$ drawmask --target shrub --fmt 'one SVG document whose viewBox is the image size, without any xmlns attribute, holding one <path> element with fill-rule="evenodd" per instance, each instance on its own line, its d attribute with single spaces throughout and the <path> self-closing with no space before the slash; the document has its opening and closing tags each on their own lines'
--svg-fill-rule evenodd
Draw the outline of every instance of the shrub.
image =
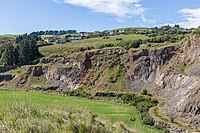
<svg viewBox="0 0 200 133">
<path fill-rule="evenodd" d="M 122 41 L 115 45 L 117 46 L 124 47 L 126 49 L 135 48 L 139 48 L 140 46 L 143 42 L 141 39 L 137 39 L 139 40 L 134 40 Z"/>
<path fill-rule="evenodd" d="M 133 117 L 130 118 L 131 121 L 135 121 L 136 119 Z"/>
<path fill-rule="evenodd" d="M 163 133 L 170 133 L 170 131 L 166 128 L 164 128 L 163 131 Z"/>
<path fill-rule="evenodd" d="M 137 40 L 131 41 L 133 42 L 129 44 L 129 47 L 132 48 L 139 48 L 142 43 L 142 41 L 143 40 L 139 39 Z"/>
<path fill-rule="evenodd" d="M 170 117 L 170 122 L 174 123 L 175 118 L 174 117 Z"/>
<path fill-rule="evenodd" d="M 147 89 L 142 89 L 141 92 L 142 95 L 147 95 L 148 93 Z"/>
<path fill-rule="evenodd" d="M 137 106 L 137 110 L 141 113 L 148 113 L 149 109 L 149 107 L 147 106 L 141 106 L 143 105 L 139 103 Z"/>
<path fill-rule="evenodd" d="M 169 130 L 165 127 L 162 125 L 158 124 L 154 126 L 156 129 L 163 131 L 163 133 L 169 133 Z"/>
<path fill-rule="evenodd" d="M 89 89 L 92 89 L 86 86 L 81 86 L 81 87 L 75 90 L 67 92 L 68 95 L 73 96 L 83 97 L 87 98 L 91 98 L 91 93 L 90 92 L 91 90 Z"/>
<path fill-rule="evenodd" d="M 108 36 L 104 36 L 103 39 L 109 39 L 109 37 Z"/>
<path fill-rule="evenodd" d="M 148 42 L 147 46 L 150 47 L 153 45 L 149 43 Z"/>
<path fill-rule="evenodd" d="M 145 114 L 142 118 L 143 124 L 149 125 L 152 126 L 154 125 L 154 121 L 152 117 L 147 113 L 148 114 Z"/>
<path fill-rule="evenodd" d="M 159 103 L 157 99 L 151 99 L 150 102 L 152 107 L 157 105 Z"/>
<path fill-rule="evenodd" d="M 114 40 L 118 41 L 122 40 L 120 41 L 124 40 L 121 38 L 117 38 Z"/>
<path fill-rule="evenodd" d="M 199 36 L 200 32 L 200 27 L 196 28 L 193 32 L 193 34 L 198 34 Z"/>
<path fill-rule="evenodd" d="M 163 128 L 166 128 L 162 125 L 158 124 L 157 123 L 154 127 L 158 129 L 159 130 L 163 130 Z"/>
<path fill-rule="evenodd" d="M 135 99 L 135 94 L 131 94 L 127 93 L 122 95 L 122 100 L 124 103 L 128 103 Z"/>
</svg>

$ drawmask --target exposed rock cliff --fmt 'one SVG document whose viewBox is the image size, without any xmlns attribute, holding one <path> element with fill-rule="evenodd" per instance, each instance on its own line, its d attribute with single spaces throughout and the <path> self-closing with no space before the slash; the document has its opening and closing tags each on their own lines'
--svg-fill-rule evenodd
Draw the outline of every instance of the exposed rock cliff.
<svg viewBox="0 0 200 133">
<path fill-rule="evenodd" d="M 155 93 L 159 94 L 166 99 L 168 106 L 165 110 L 164 113 L 171 116 L 178 118 L 185 121 L 198 127 L 200 126 L 200 96 L 199 77 L 198 72 L 199 74 L 199 70 L 197 67 L 193 68 L 192 72 L 190 71 L 181 74 L 180 70 L 183 65 L 191 65 L 199 62 L 200 52 L 200 46 L 199 44 L 200 40 L 199 36 L 193 36 L 185 39 L 182 45 L 173 46 L 155 50 L 146 51 L 142 51 L 136 56 L 129 55 L 129 61 L 124 63 L 128 69 L 127 78 L 125 82 L 126 86 L 131 89 L 137 91 L 141 90 L 142 88 L 146 88 Z"/>
</svg>

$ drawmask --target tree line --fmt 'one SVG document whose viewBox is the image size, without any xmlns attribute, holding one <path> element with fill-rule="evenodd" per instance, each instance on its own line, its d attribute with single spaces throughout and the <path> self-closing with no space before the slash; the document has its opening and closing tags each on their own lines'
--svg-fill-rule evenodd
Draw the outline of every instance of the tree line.
<svg viewBox="0 0 200 133">
<path fill-rule="evenodd" d="M 35 60 L 42 56 L 39 51 L 37 44 L 37 39 L 34 37 L 30 35 L 24 34 L 25 35 L 21 35 L 16 38 L 16 44 L 14 45 L 6 45 L 2 48 L 0 53 L 1 55 L 1 64 L 6 65 L 17 65 L 17 66 L 21 65 L 25 65 L 30 64 Z"/>
<path fill-rule="evenodd" d="M 32 32 L 32 34 L 41 35 L 57 35 L 70 34 L 75 34 L 78 32 L 75 30 L 48 30 L 44 31 L 40 31 Z"/>
</svg>

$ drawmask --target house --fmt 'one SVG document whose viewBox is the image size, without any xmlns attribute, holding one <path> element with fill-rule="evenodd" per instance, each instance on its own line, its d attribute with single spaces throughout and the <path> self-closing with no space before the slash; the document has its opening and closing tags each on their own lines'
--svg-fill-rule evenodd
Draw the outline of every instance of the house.
<svg viewBox="0 0 200 133">
<path fill-rule="evenodd" d="M 70 36 L 66 39 L 70 42 L 75 42 L 79 40 L 82 40 L 84 38 L 81 36 Z"/>
<path fill-rule="evenodd" d="M 43 42 L 50 43 L 51 42 L 50 38 L 46 37 L 41 37 L 41 39 Z"/>
<path fill-rule="evenodd" d="M 190 29 L 183 29 L 182 27 L 181 32 L 183 34 L 187 34 L 192 33 L 192 30 Z"/>
<path fill-rule="evenodd" d="M 56 44 L 65 43 L 67 41 L 64 39 L 60 38 L 56 38 L 55 41 Z"/>
<path fill-rule="evenodd" d="M 94 35 L 93 33 L 94 36 L 98 36 L 102 33 L 99 31 L 94 31 Z"/>
<path fill-rule="evenodd" d="M 120 33 L 124 33 L 126 31 L 122 30 L 117 31 Z"/>
<path fill-rule="evenodd" d="M 109 35 L 113 36 L 117 34 L 116 33 L 115 31 L 111 31 L 110 30 Z"/>
<path fill-rule="evenodd" d="M 87 32 L 81 32 L 77 35 L 84 37 L 88 37 L 89 35 L 89 33 Z"/>
</svg>

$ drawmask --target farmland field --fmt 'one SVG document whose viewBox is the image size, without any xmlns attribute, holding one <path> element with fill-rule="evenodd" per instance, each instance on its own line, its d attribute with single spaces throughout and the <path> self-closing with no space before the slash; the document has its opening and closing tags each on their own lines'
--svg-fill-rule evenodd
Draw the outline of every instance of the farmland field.
<svg viewBox="0 0 200 133">
<path fill-rule="evenodd" d="M 82 40 L 75 42 L 63 44 L 50 46 L 41 47 L 40 50 L 40 51 L 44 56 L 48 56 L 54 54 L 67 54 L 67 53 L 72 51 L 76 49 L 77 48 L 85 47 L 89 47 L 94 46 L 92 47 L 97 48 L 101 45 L 103 44 L 116 43 L 120 41 L 116 41 L 116 38 L 122 38 L 124 40 L 130 40 L 143 39 L 147 39 L 148 37 L 144 35 L 135 34 L 131 34 L 129 35 L 125 35 L 111 36 L 107 39 L 103 39 L 102 37 L 93 38 Z"/>
<path fill-rule="evenodd" d="M 93 114 L 97 114 L 97 119 L 101 121 L 107 125 L 116 125 L 121 122 L 127 128 L 134 132 L 147 133 L 154 133 L 159 132 L 155 129 L 142 124 L 138 112 L 133 108 L 125 107 L 125 106 L 108 103 L 100 101 L 86 99 L 74 97 L 65 96 L 52 94 L 43 94 L 36 92 L 12 91 L 4 90 L 0 90 L 0 132 L 14 132 L 17 128 L 18 132 L 36 131 L 40 132 L 45 131 L 51 131 L 53 128 L 55 132 L 63 132 L 68 123 L 64 120 L 63 120 L 66 113 L 71 114 L 68 112 L 75 113 L 74 120 L 78 116 L 78 121 L 83 120 L 87 121 L 86 117 L 88 117 L 87 112 L 92 112 Z M 135 122 L 130 120 L 131 116 L 135 118 Z M 72 121 L 75 122 L 75 120 Z"/>
</svg>

